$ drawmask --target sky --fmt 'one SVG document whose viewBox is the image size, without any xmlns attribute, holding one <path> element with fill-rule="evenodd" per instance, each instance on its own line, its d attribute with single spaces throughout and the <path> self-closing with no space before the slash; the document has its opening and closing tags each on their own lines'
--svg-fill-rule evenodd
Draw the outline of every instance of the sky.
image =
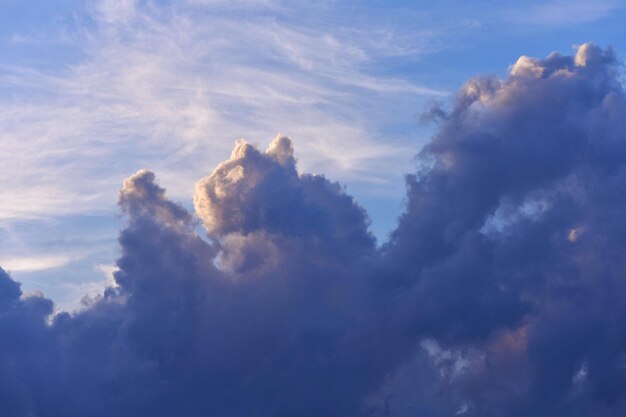
<svg viewBox="0 0 626 417">
<path fill-rule="evenodd" d="M 75 308 L 84 294 L 100 292 L 118 256 L 116 240 L 120 223 L 115 202 L 123 179 L 141 168 L 154 169 L 175 199 L 190 207 L 193 184 L 226 157 L 239 137 L 265 147 L 278 133 L 290 136 L 296 144 L 300 171 L 323 174 L 340 183 L 368 210 L 372 230 L 381 245 L 386 241 L 404 204 L 403 176 L 414 170 L 414 156 L 432 135 L 434 127 L 420 118 L 433 102 L 444 102 L 470 77 L 479 74 L 504 74 L 520 55 L 543 57 L 553 51 L 570 52 L 573 46 L 590 41 L 613 48 L 624 57 L 624 3 L 612 1 L 498 2 L 326 1 L 311 3 L 275 1 L 20 1 L 5 0 L 0 7 L 0 52 L 4 58 L 0 70 L 1 108 L 0 177 L 7 179 L 0 194 L 0 263 L 20 279 L 26 289 L 44 291 L 63 309 Z"/>
<path fill-rule="evenodd" d="M 7 337 L 0 344 L 0 414 L 17 416 L 130 415 L 327 415 L 610 416 L 626 411 L 625 313 L 618 295 L 625 288 L 623 187 L 626 183 L 626 96 L 623 89 L 626 28 L 626 4 L 618 1 L 372 1 L 183 0 L 5 1 L 0 3 L 0 202 L 0 328 Z M 75 393 L 73 402 L 62 400 L 65 392 Z"/>
</svg>

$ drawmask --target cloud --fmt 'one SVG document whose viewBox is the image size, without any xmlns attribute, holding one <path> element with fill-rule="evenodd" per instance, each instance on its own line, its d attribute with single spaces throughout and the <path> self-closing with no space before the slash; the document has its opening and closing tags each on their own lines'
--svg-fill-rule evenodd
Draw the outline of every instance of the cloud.
<svg viewBox="0 0 626 417">
<path fill-rule="evenodd" d="M 57 256 L 34 257 L 21 257 L 5 259 L 0 260 L 0 264 L 4 266 L 8 270 L 13 272 L 24 271 L 36 271 L 62 267 L 70 263 L 73 259 L 72 257 L 64 255 L 55 255 Z"/>
<path fill-rule="evenodd" d="M 380 72 L 389 57 L 416 60 L 434 49 L 430 40 L 442 35 L 431 30 L 416 29 L 414 23 L 387 28 L 389 20 L 358 9 L 352 14 L 370 22 L 364 31 L 360 21 L 342 21 L 342 5 L 331 2 L 310 6 L 301 2 L 249 1 L 123 1 L 91 0 L 87 1 L 41 2 L 35 7 L 13 2 L 3 6 L 5 36 L 0 35 L 0 49 L 5 59 L 0 67 L 0 178 L 11 178 L 0 189 L 0 224 L 21 233 L 25 229 L 41 227 L 36 238 L 30 239 L 23 253 L 15 253 L 1 230 L 0 260 L 49 256 L 47 245 L 55 244 L 55 252 L 70 253 L 75 251 L 52 237 L 64 227 L 49 227 L 51 221 L 68 224 L 75 218 L 116 216 L 115 198 L 119 182 L 142 166 L 150 166 L 169 187 L 172 198 L 190 205 L 195 181 L 229 154 L 233 140 L 243 137 L 262 142 L 275 136 L 277 127 L 299 139 L 299 168 L 308 172 L 325 173 L 347 185 L 361 199 L 389 200 L 395 209 L 402 192 L 401 174 L 410 164 L 416 133 L 405 134 L 394 128 L 394 120 L 410 121 L 421 100 L 446 93 L 407 76 L 403 67 Z M 26 290 L 40 289 L 65 308 L 71 299 L 54 290 L 66 284 L 73 285 L 96 264 L 113 262 L 117 255 L 106 249 L 56 271 L 58 279 L 17 273 Z M 80 250 L 98 245 L 86 230 Z M 115 245 L 113 234 L 107 233 L 109 249 Z M 388 167 L 383 170 L 371 170 L 372 165 Z M 398 111 L 384 111 L 394 105 Z"/>
<path fill-rule="evenodd" d="M 100 297 L 87 298 L 81 311 L 52 315 L 53 304 L 41 294 L 23 294 L 19 285 L 0 269 L 0 330 L 4 336 L 0 341 L 0 414 L 17 416 L 292 415 L 302 416 L 417 415 L 605 416 L 624 413 L 624 351 L 626 311 L 620 298 L 625 289 L 623 189 L 626 185 L 626 102 L 613 52 L 585 43 L 573 57 L 553 53 L 544 59 L 520 58 L 505 79 L 472 78 L 457 93 L 449 108 L 434 109 L 440 128 L 417 158 L 419 169 L 406 180 L 408 202 L 391 239 L 379 248 L 369 231 L 367 214 L 341 186 L 325 177 L 299 172 L 292 141 L 281 134 L 264 151 L 246 141 L 237 142 L 230 158 L 196 184 L 194 214 L 172 200 L 151 170 L 140 170 L 125 181 L 118 200 L 127 222 L 118 239 L 122 251 L 113 274 L 115 281 Z"/>
<path fill-rule="evenodd" d="M 406 164 L 402 147 L 376 140 L 384 133 L 371 122 L 389 102 L 412 104 L 421 97 L 444 94 L 395 74 L 382 74 L 372 70 L 397 41 L 391 37 L 375 45 L 368 32 L 342 25 L 322 25 L 312 19 L 290 19 L 286 17 L 305 15 L 307 8 L 296 4 L 271 6 L 272 2 L 239 2 L 221 8 L 222 2 L 176 2 L 169 4 L 147 1 L 101 1 L 75 6 L 59 16 L 56 28 L 37 28 L 40 44 L 63 46 L 43 55 L 40 63 L 8 61 L 0 69 L 0 87 L 7 93 L 2 97 L 0 175 L 13 178 L 0 192 L 3 203 L 0 218 L 11 220 L 56 215 L 111 212 L 116 183 L 139 166 L 151 165 L 171 184 L 180 184 L 174 190 L 178 198 L 188 198 L 188 191 L 207 165 L 217 164 L 235 138 L 257 136 L 264 139 L 274 135 L 276 125 L 301 138 L 302 166 L 308 169 L 314 166 L 345 180 L 389 182 L 389 174 L 376 178 L 360 177 L 377 160 L 393 166 L 398 157 Z M 344 147 L 360 152 L 333 152 L 334 137 L 340 137 Z M 352 102 L 372 103 L 355 109 Z M 403 139 L 397 135 L 388 138 L 400 143 Z M 411 53 L 415 56 L 423 52 L 416 47 Z M 30 37 L 29 33 L 18 33 L 14 36 Z M 19 51 L 29 46 L 12 45 Z M 248 9 L 253 3 L 264 7 Z"/>
<path fill-rule="evenodd" d="M 544 59 L 522 57 L 511 68 L 508 79 L 480 78 L 470 79 L 457 95 L 452 107 L 432 112 L 441 122 L 441 129 L 418 157 L 422 169 L 408 178 L 408 207 L 385 250 L 391 265 L 400 277 L 411 271 L 402 293 L 413 302 L 408 316 L 447 346 L 481 348 L 484 355 L 483 365 L 469 370 L 463 381 L 451 382 L 449 389 L 461 402 L 469 404 L 467 415 L 601 415 L 621 412 L 623 405 L 622 389 L 617 388 L 625 375 L 620 363 L 623 352 L 619 346 L 624 335 L 618 330 L 624 317 L 612 292 L 624 285 L 622 252 L 623 202 L 619 197 L 624 184 L 626 126 L 624 122 L 626 103 L 613 53 L 588 43 L 579 47 L 574 57 L 553 53 Z M 582 365 L 591 376 L 579 386 L 573 382 Z"/>
</svg>

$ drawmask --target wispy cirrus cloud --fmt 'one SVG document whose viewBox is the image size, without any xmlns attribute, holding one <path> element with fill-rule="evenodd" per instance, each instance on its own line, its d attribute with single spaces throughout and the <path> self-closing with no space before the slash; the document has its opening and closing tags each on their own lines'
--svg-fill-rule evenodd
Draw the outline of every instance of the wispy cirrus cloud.
<svg viewBox="0 0 626 417">
<path fill-rule="evenodd" d="M 275 135 L 277 129 L 300 139 L 302 168 L 328 172 L 343 180 L 387 183 L 388 177 L 369 178 L 362 175 L 373 162 L 391 167 L 408 162 L 407 137 L 389 134 L 379 127 L 388 117 L 382 111 L 391 104 L 405 103 L 407 109 L 424 98 L 445 94 L 396 75 L 372 71 L 379 59 L 403 53 L 417 55 L 428 50 L 423 40 L 434 35 L 426 30 L 418 43 L 393 45 L 397 39 L 385 28 L 365 29 L 302 18 L 295 22 L 285 18 L 306 13 L 306 7 L 272 2 L 234 2 L 195 1 L 158 4 L 152 1 L 95 1 L 74 17 L 71 27 L 56 28 L 75 58 L 69 65 L 31 66 L 6 64 L 0 68 L 0 88 L 7 93 L 0 100 L 0 176 L 13 179 L 0 193 L 0 199 L 9 202 L 0 209 L 0 219 L 110 211 L 119 180 L 142 165 L 160 170 L 163 180 L 179 189 L 188 191 L 203 168 L 223 158 L 235 137 L 264 140 Z M 28 43 L 27 35 L 14 34 L 11 39 L 20 39 L 15 48 Z"/>
</svg>

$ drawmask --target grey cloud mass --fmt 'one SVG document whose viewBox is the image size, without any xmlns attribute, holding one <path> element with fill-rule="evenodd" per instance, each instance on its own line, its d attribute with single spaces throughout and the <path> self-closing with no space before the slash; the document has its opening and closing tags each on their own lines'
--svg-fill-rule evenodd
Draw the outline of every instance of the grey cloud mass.
<svg viewBox="0 0 626 417">
<path fill-rule="evenodd" d="M 417 158 L 418 170 L 407 178 L 406 208 L 388 242 L 378 247 L 368 228 L 368 214 L 337 184 L 322 176 L 298 173 L 292 141 L 279 135 L 265 152 L 243 141 L 237 143 L 230 158 L 197 184 L 194 199 L 195 215 L 169 199 L 151 171 L 141 170 L 125 181 L 118 203 L 128 222 L 119 239 L 121 250 L 114 286 L 79 312 L 53 314 L 53 303 L 40 294 L 24 294 L 7 273 L 0 269 L 0 415 L 5 416 L 371 416 L 616 416 L 626 412 L 626 97 L 620 80 L 618 62 L 611 51 L 585 43 L 572 57 L 554 53 L 543 59 L 520 57 L 504 80 L 486 76 L 469 80 L 447 106 L 433 108 L 429 115 L 440 128 Z"/>
</svg>

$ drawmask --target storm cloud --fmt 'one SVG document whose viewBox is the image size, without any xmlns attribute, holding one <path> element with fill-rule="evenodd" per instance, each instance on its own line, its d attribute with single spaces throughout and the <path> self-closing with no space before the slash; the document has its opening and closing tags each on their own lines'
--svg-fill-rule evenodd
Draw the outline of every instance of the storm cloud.
<svg viewBox="0 0 626 417">
<path fill-rule="evenodd" d="M 152 171 L 142 170 L 125 180 L 118 203 L 128 222 L 119 239 L 121 250 L 114 285 L 78 312 L 53 314 L 53 303 L 40 294 L 27 294 L 0 268 L 0 414 L 4 416 L 443 416 L 610 416 L 626 412 L 626 198 L 626 99 L 613 52 L 585 43 L 571 57 L 553 53 L 543 60 L 523 56 L 511 67 L 507 78 L 481 77 L 469 80 L 448 105 L 433 108 L 427 115 L 440 125 L 436 134 L 417 156 L 418 171 L 408 176 L 406 206 L 390 239 L 379 247 L 369 230 L 367 213 L 337 182 L 298 171 L 292 140 L 279 135 L 265 151 L 240 140 L 229 158 L 196 185 L 193 214 L 169 199 Z"/>
</svg>

